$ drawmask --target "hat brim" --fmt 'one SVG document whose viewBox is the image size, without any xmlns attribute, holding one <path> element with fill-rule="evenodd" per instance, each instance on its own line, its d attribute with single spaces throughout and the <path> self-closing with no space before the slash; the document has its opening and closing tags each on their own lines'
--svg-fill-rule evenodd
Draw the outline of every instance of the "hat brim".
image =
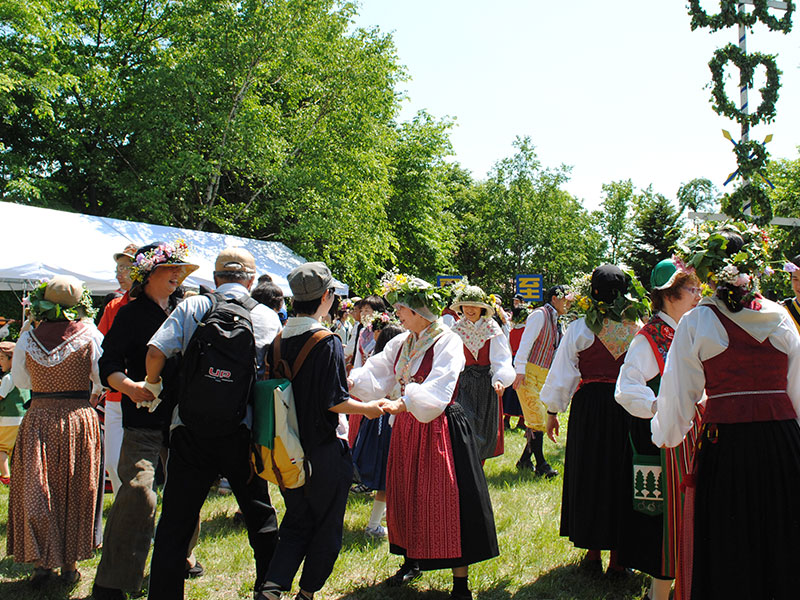
<svg viewBox="0 0 800 600">
<path fill-rule="evenodd" d="M 462 313 L 461 306 L 469 306 L 481 308 L 485 309 L 487 312 L 486 316 L 490 317 L 494 316 L 495 312 L 494 307 L 482 302 L 463 301 L 451 304 L 451 309 L 457 312 Z"/>
<path fill-rule="evenodd" d="M 135 256 L 131 254 L 126 253 L 122 252 L 124 253 L 115 253 L 112 258 L 116 261 L 123 257 L 126 257 L 132 260 L 135 260 Z"/>
<path fill-rule="evenodd" d="M 179 276 L 179 285 L 183 283 L 184 281 L 190 274 L 199 269 L 199 265 L 188 263 L 161 263 L 154 266 L 152 270 L 162 267 L 176 267 L 180 269 Z"/>
<path fill-rule="evenodd" d="M 679 269 L 675 271 L 665 283 L 659 286 L 653 286 L 652 289 L 657 290 L 663 290 L 671 287 L 674 283 L 677 277 L 681 272 Z"/>
</svg>

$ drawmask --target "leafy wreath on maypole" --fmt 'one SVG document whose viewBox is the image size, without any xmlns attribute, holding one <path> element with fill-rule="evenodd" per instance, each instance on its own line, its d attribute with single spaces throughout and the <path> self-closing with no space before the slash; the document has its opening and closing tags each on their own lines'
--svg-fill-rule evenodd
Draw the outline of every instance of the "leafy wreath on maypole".
<svg viewBox="0 0 800 600">
<path fill-rule="evenodd" d="M 708 28 L 713 32 L 740 24 L 751 28 L 758 21 L 762 21 L 771 31 L 781 31 L 788 34 L 792 28 L 792 17 L 795 6 L 791 0 L 786 0 L 787 7 L 784 16 L 779 19 L 769 13 L 767 0 L 754 0 L 754 10 L 749 13 L 738 11 L 738 2 L 734 0 L 720 0 L 720 13 L 710 15 L 701 7 L 699 0 L 689 0 L 689 13 L 692 17 L 691 26 L 692 31 L 698 28 Z"/>
<path fill-rule="evenodd" d="M 767 123 L 774 121 L 781 73 L 773 55 L 758 53 L 745 54 L 739 47 L 729 43 L 724 47 L 716 50 L 712 59 L 708 64 L 712 74 L 712 106 L 716 112 L 740 123 L 754 126 L 763 121 Z M 762 64 L 766 70 L 766 85 L 758 90 L 762 100 L 757 110 L 749 115 L 742 112 L 727 96 L 724 89 L 723 73 L 725 65 L 731 61 L 740 71 L 739 87 L 745 87 L 752 88 L 755 69 Z"/>
<path fill-rule="evenodd" d="M 737 46 L 730 44 L 716 50 L 709 64 L 712 76 L 711 103 L 714 111 L 735 121 L 744 127 L 750 127 L 762 122 L 768 123 L 774 121 L 781 74 L 773 55 L 758 53 L 747 54 Z M 722 199 L 722 207 L 725 213 L 736 219 L 753 223 L 759 226 L 767 225 L 773 218 L 772 206 L 765 190 L 751 180 L 754 175 L 766 180 L 762 171 L 769 157 L 764 141 L 743 140 L 733 144 L 739 170 L 734 174 L 744 179 L 744 185 Z M 751 27 L 759 20 L 771 30 L 787 33 L 792 29 L 792 17 L 795 6 L 792 0 L 787 0 L 784 16 L 779 19 L 769 13 L 767 0 L 754 0 L 752 12 L 739 12 L 737 0 L 720 0 L 720 12 L 711 16 L 701 7 L 699 0 L 689 0 L 689 13 L 692 17 L 691 28 L 706 27 L 713 31 L 737 25 Z M 752 88 L 755 69 L 762 65 L 766 72 L 766 85 L 759 89 L 761 102 L 756 111 L 751 114 L 744 113 L 727 97 L 724 87 L 724 69 L 729 62 L 740 70 L 739 88 Z M 745 214 L 742 209 L 746 202 L 760 214 Z"/>
</svg>

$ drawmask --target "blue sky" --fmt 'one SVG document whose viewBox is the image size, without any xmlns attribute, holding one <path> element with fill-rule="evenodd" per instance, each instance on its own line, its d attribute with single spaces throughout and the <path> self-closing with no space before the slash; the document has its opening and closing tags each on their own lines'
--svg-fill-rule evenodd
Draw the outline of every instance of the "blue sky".
<svg viewBox="0 0 800 600">
<path fill-rule="evenodd" d="M 481 180 L 496 161 L 513 153 L 512 142 L 516 136 L 531 136 L 544 166 L 572 165 L 572 179 L 565 187 L 592 209 L 600 204 L 602 183 L 630 178 L 639 189 L 653 183 L 653 189 L 673 199 L 680 184 L 696 177 L 709 177 L 719 188 L 736 165 L 731 144 L 720 134 L 723 127 L 739 138 L 739 125 L 713 112 L 709 101 L 711 76 L 707 65 L 715 49 L 738 40 L 735 28 L 711 34 L 706 30 L 692 31 L 684 0 L 612 0 L 605 2 L 585 0 L 401 0 L 361 0 L 358 26 L 375 26 L 394 37 L 400 63 L 406 66 L 411 79 L 399 87 L 407 97 L 400 118 L 406 120 L 423 108 L 435 116 L 456 119 L 451 135 L 455 159 Z M 754 128 L 753 138 L 775 134 L 768 148 L 774 158 L 797 158 L 800 134 L 800 14 L 795 13 L 796 30 L 786 36 L 758 25 L 748 37 L 748 50 L 775 54 L 783 75 L 775 122 Z M 738 105 L 738 73 L 734 71 L 726 88 Z M 710 12 L 717 12 L 718 3 L 705 0 L 702 4 Z M 757 89 L 751 92 L 750 106 L 760 103 Z M 763 86 L 763 78 L 756 77 L 756 88 Z"/>
</svg>

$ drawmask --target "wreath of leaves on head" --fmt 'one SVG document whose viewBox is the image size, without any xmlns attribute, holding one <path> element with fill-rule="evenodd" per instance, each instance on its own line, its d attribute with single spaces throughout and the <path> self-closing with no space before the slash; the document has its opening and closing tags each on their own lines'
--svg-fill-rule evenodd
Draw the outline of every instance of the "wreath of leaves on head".
<svg viewBox="0 0 800 600">
<path fill-rule="evenodd" d="M 702 27 L 709 28 L 712 32 L 740 24 L 751 28 L 758 21 L 762 21 L 771 31 L 781 31 L 788 34 L 792 28 L 792 17 L 795 6 L 791 0 L 786 0 L 787 6 L 783 16 L 779 19 L 769 13 L 767 0 L 753 0 L 754 10 L 749 13 L 738 11 L 738 2 L 734 0 L 720 0 L 720 13 L 710 15 L 701 7 L 699 0 L 689 0 L 688 9 L 692 18 L 691 23 L 692 30 Z"/>
<path fill-rule="evenodd" d="M 63 307 L 59 304 L 45 299 L 45 295 L 48 282 L 43 282 L 32 291 L 29 296 L 31 315 L 34 321 L 75 321 L 85 317 L 93 319 L 97 312 L 93 307 L 92 299 L 89 290 L 84 287 L 79 302 L 75 306 L 69 307 Z"/>
<path fill-rule="evenodd" d="M 776 112 L 775 105 L 777 101 L 780 87 L 780 71 L 773 55 L 758 53 L 746 54 L 739 47 L 729 43 L 724 47 L 716 50 L 712 59 L 708 64 L 712 74 L 712 107 L 718 114 L 726 116 L 740 123 L 754 126 L 763 121 L 768 123 L 774 120 Z M 757 110 L 750 114 L 745 114 L 727 96 L 724 89 L 723 75 L 725 66 L 730 61 L 740 69 L 739 87 L 752 87 L 755 68 L 762 64 L 766 70 L 766 86 L 759 89 L 762 101 Z"/>
<path fill-rule="evenodd" d="M 762 227 L 770 223 L 773 218 L 773 212 L 770 200 L 765 191 L 760 187 L 752 183 L 748 182 L 734 192 L 723 197 L 721 203 L 721 207 L 724 213 L 736 220 L 748 222 L 756 225 Z M 759 214 L 745 214 L 742 209 L 743 204 L 748 201 L 752 208 L 757 208 Z"/>
</svg>

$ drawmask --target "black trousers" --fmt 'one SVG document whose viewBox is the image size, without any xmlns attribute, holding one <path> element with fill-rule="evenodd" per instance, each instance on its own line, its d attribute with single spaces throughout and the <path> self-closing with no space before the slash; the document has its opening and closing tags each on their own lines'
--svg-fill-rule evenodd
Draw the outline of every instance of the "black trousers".
<svg viewBox="0 0 800 600">
<path fill-rule="evenodd" d="M 277 539 L 277 517 L 270 501 L 266 482 L 253 474 L 250 465 L 250 431 L 243 426 L 233 434 L 213 438 L 197 437 L 184 425 L 173 430 L 170 438 L 167 477 L 163 495 L 162 510 L 156 533 L 150 575 L 149 600 L 182 600 L 184 596 L 184 580 L 187 550 L 203 504 L 212 485 L 219 475 L 226 477 L 243 513 L 248 532 L 249 541 L 255 555 L 256 571 L 255 589 L 259 589 L 265 580 L 266 572 L 274 552 Z"/>
<path fill-rule="evenodd" d="M 342 545 L 343 522 L 353 470 L 351 455 L 347 443 L 338 439 L 317 448 L 308 453 L 312 471 L 311 479 L 303 488 L 282 491 L 286 509 L 280 528 L 278 545 L 267 575 L 266 580 L 278 584 L 284 592 L 290 590 L 295 575 L 304 559 L 303 570 L 300 580 L 300 588 L 309 592 L 316 592 L 322 588 L 333 569 Z"/>
</svg>

